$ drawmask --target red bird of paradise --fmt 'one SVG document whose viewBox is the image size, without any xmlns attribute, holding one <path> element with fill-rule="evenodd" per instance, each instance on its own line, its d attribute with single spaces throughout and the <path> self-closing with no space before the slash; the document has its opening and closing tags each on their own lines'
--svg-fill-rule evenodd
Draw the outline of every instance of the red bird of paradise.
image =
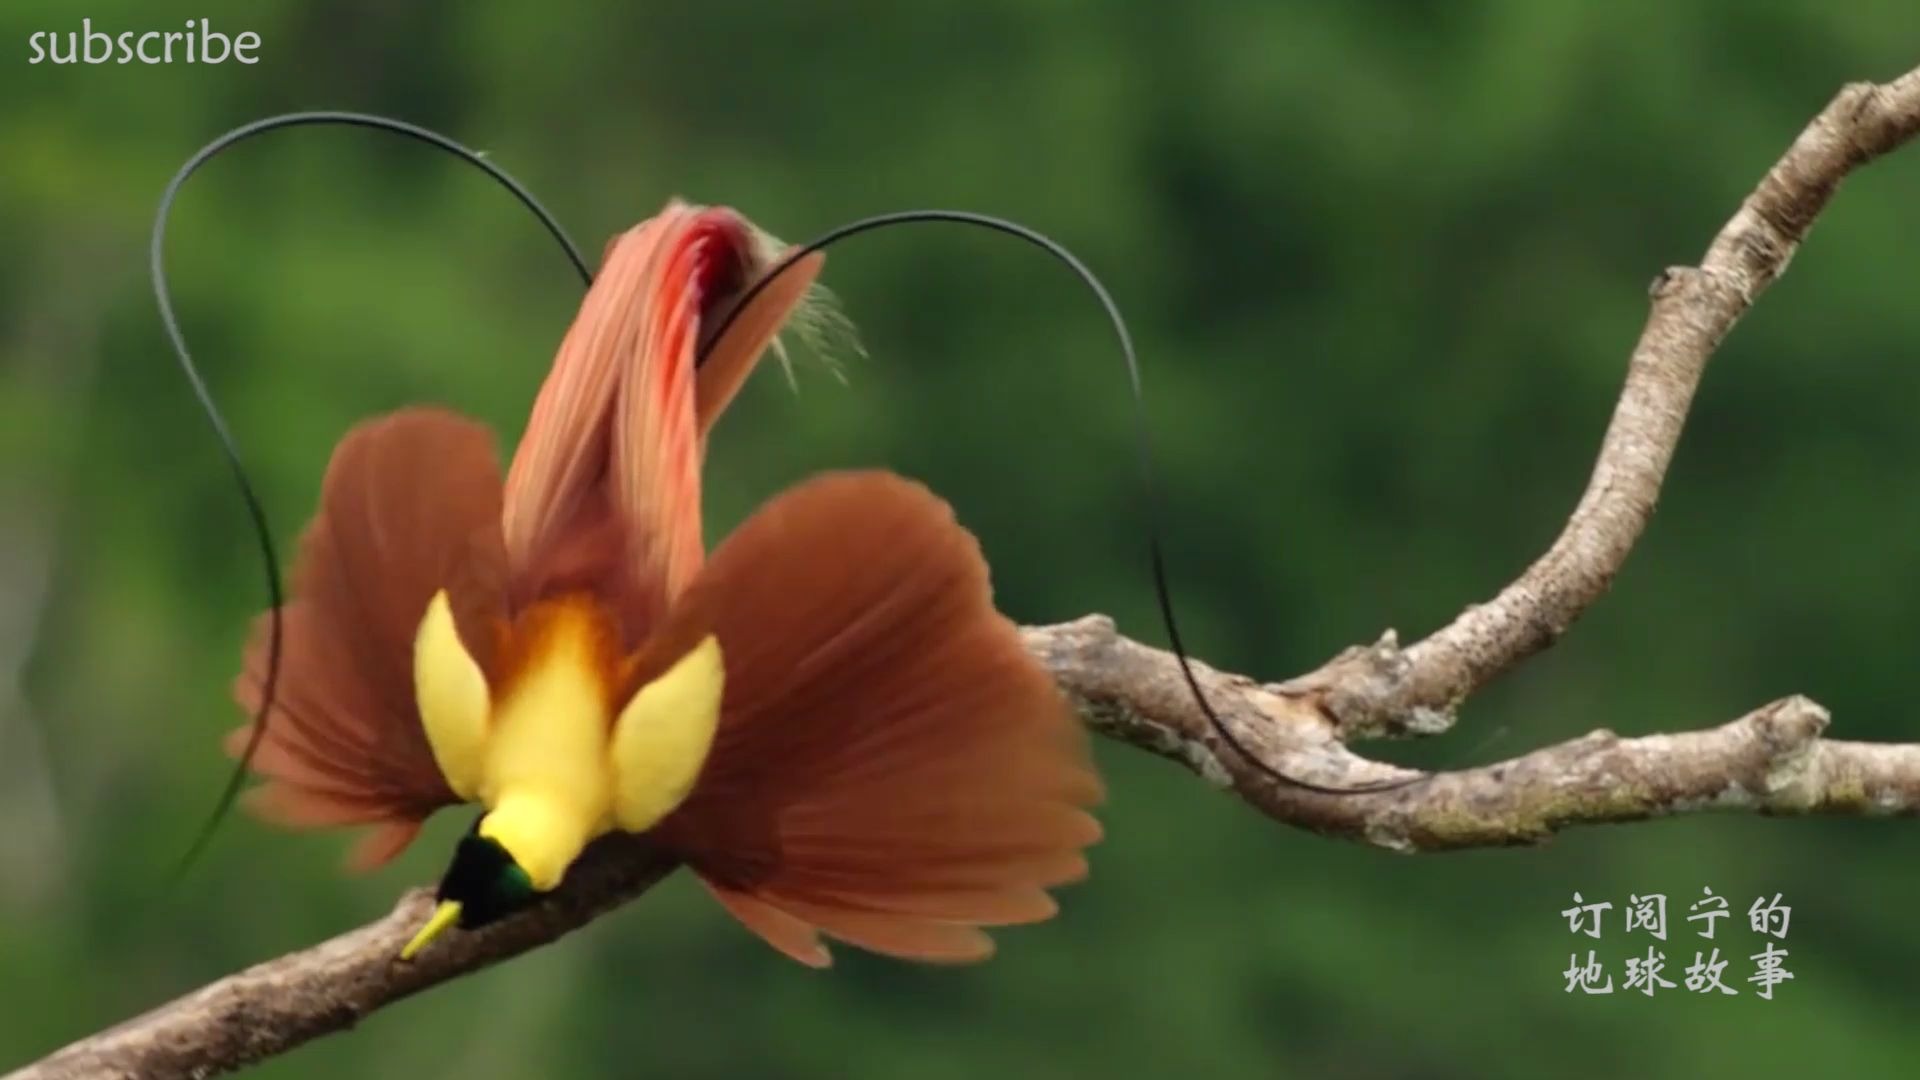
<svg viewBox="0 0 1920 1080">
<path fill-rule="evenodd" d="M 474 929 L 515 912 L 558 886 L 587 843 L 606 832 L 643 833 L 692 869 L 723 906 L 778 950 L 810 966 L 830 962 L 822 935 L 885 954 L 924 961 L 978 961 L 993 951 L 983 927 L 1041 921 L 1057 910 L 1047 889 L 1084 877 L 1101 789 L 1075 716 L 993 601 L 979 544 L 928 489 L 884 470 L 818 474 L 768 501 L 709 554 L 702 543 L 700 470 L 709 429 L 810 291 L 823 257 L 800 259 L 722 328 L 716 321 L 772 263 L 772 245 L 732 210 L 675 204 L 614 240 L 534 404 L 528 426 L 503 480 L 491 433 L 480 423 L 438 408 L 410 408 L 355 426 L 333 451 L 316 516 L 302 538 L 285 617 L 284 665 L 251 768 L 266 779 L 246 800 L 257 815 L 287 827 L 373 826 L 350 860 L 369 869 L 401 853 L 436 809 L 469 801 L 483 810 L 439 883 L 439 906 L 402 955 L 410 956 L 452 924 Z M 249 639 L 235 696 L 251 715 L 262 703 L 269 639 L 264 618 Z M 237 755 L 255 733 L 250 721 L 228 739 Z"/>
</svg>

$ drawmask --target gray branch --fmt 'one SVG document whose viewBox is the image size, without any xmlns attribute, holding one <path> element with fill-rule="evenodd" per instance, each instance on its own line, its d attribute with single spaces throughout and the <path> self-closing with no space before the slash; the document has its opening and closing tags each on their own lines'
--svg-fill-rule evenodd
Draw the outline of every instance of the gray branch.
<svg viewBox="0 0 1920 1080">
<path fill-rule="evenodd" d="M 1406 787 L 1368 794 L 1328 795 L 1276 782 L 1225 744 L 1195 705 L 1171 654 L 1119 637 L 1110 621 L 1098 616 L 1026 632 L 1029 645 L 1047 661 L 1096 731 L 1183 764 L 1215 786 L 1227 789 L 1280 822 L 1406 854 L 1539 843 L 1567 826 L 1623 822 L 1705 810 L 1790 814 L 1905 815 L 1920 813 L 1920 744 L 1874 744 L 1825 740 L 1828 711 L 1803 696 L 1783 698 L 1714 729 L 1625 739 L 1604 730 L 1494 764 L 1437 774 Z M 1214 709 L 1263 760 L 1288 775 L 1331 787 L 1349 787 L 1419 775 L 1356 755 L 1339 740 L 1340 729 L 1315 696 L 1196 666 L 1200 683 Z"/>
<path fill-rule="evenodd" d="M 1489 602 L 1470 607 L 1450 624 L 1409 648 L 1350 651 L 1300 683 L 1320 689 L 1329 708 L 1351 735 L 1423 732 L 1446 724 L 1458 703 L 1500 674 L 1557 640 L 1609 587 L 1652 515 L 1696 388 L 1716 347 L 1766 288 L 1778 278 L 1843 179 L 1853 170 L 1901 146 L 1920 129 L 1920 69 L 1885 84 L 1851 83 L 1807 126 L 1713 240 L 1699 267 L 1669 267 L 1651 284 L 1652 311 L 1629 361 L 1627 377 L 1586 490 L 1558 538 L 1543 556 Z"/>
<path fill-rule="evenodd" d="M 388 916 L 304 950 L 290 953 L 226 977 L 116 1027 L 81 1040 L 8 1076 L 5 1080 L 202 1080 L 275 1056 L 322 1035 L 348 1029 L 370 1013 L 433 986 L 551 942 L 644 892 L 673 868 L 634 838 L 620 837 L 596 843 L 570 872 L 564 886 L 527 913 L 473 932 L 448 935 L 410 963 L 399 962 L 397 954 L 434 908 L 433 891 L 420 887 L 406 892 Z"/>
</svg>

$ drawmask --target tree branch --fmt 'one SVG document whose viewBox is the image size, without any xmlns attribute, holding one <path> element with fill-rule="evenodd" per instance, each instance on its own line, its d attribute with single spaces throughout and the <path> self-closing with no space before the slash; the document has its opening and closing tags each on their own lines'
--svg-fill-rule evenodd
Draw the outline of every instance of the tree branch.
<svg viewBox="0 0 1920 1080">
<path fill-rule="evenodd" d="M 1920 69 L 1884 85 L 1850 84 L 1806 128 L 1712 243 L 1700 266 L 1668 269 L 1652 285 L 1652 313 L 1636 347 L 1590 483 L 1557 541 L 1511 585 L 1424 640 L 1402 650 L 1391 631 L 1373 646 L 1349 649 L 1316 671 L 1277 686 L 1196 666 L 1209 700 L 1242 742 L 1288 774 L 1341 787 L 1409 774 L 1354 754 L 1345 744 L 1358 737 L 1443 731 L 1466 696 L 1553 642 L 1608 588 L 1651 516 L 1696 387 L 1715 348 L 1762 291 L 1779 275 L 1844 176 L 1920 132 Z M 1490 766 L 1443 773 L 1392 791 L 1338 798 L 1279 784 L 1224 744 L 1195 705 L 1171 655 L 1119 636 L 1108 619 L 1094 617 L 1025 631 L 1027 641 L 1096 731 L 1177 761 L 1280 821 L 1406 853 L 1534 843 L 1567 826 L 1714 809 L 1775 813 L 1920 814 L 1920 745 L 1872 745 L 1824 740 L 1827 711 L 1801 696 L 1777 700 L 1717 729 L 1625 739 L 1603 731 Z M 554 894 L 531 911 L 477 933 L 457 935 L 408 965 L 394 959 L 431 904 L 426 890 L 410 891 L 389 915 L 360 929 L 226 978 L 15 1072 L 7 1080 L 208 1077 L 278 1054 L 421 990 L 544 944 L 641 894 L 672 868 L 637 839 L 597 843 Z"/>
<path fill-rule="evenodd" d="M 347 1029 L 374 1011 L 445 981 L 507 959 L 554 940 L 641 894 L 671 871 L 673 866 L 631 836 L 597 842 L 570 872 L 566 883 L 529 912 L 473 932 L 447 935 L 413 962 L 401 963 L 397 955 L 434 907 L 433 889 L 410 889 L 386 917 L 307 949 L 276 958 L 217 981 L 139 1017 L 81 1041 L 10 1075 L 4 1080 L 135 1080 L 195 1080 L 225 1073 L 284 1052 L 322 1035 Z"/>
<path fill-rule="evenodd" d="M 1370 794 L 1330 795 L 1283 784 L 1235 754 L 1195 706 L 1172 654 L 1118 636 L 1110 621 L 1096 615 L 1068 624 L 1026 630 L 1028 645 L 1048 663 L 1095 731 L 1176 761 L 1281 822 L 1407 854 L 1539 843 L 1567 826 L 1622 822 L 1706 810 L 1750 811 L 1765 814 L 1920 815 L 1920 745 L 1825 741 L 1829 712 L 1804 696 L 1782 698 L 1716 729 L 1624 739 L 1605 729 L 1495 764 L 1434 775 L 1418 784 Z M 1200 683 L 1215 711 L 1262 757 L 1288 774 L 1335 788 L 1418 775 L 1357 756 L 1339 741 L 1339 728 L 1312 696 L 1195 666 Z"/>
<path fill-rule="evenodd" d="M 1651 284 L 1651 314 L 1630 359 L 1627 377 L 1586 491 L 1550 549 L 1491 601 L 1468 608 L 1450 624 L 1402 652 L 1390 634 L 1374 649 L 1350 650 L 1294 685 L 1318 689 L 1348 736 L 1429 733 L 1449 727 L 1455 707 L 1479 688 L 1555 641 L 1605 592 L 1643 531 L 1653 511 L 1697 386 L 1716 347 L 1763 291 L 1781 274 L 1845 175 L 1900 146 L 1920 131 L 1920 68 L 1886 84 L 1850 83 L 1808 125 L 1716 236 L 1699 267 L 1670 267 Z"/>
</svg>

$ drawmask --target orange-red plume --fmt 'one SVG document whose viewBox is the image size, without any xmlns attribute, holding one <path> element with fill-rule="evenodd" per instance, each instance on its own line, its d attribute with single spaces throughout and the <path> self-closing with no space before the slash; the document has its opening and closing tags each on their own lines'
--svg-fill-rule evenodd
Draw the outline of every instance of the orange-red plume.
<svg viewBox="0 0 1920 1080">
<path fill-rule="evenodd" d="M 702 559 L 700 476 L 705 434 L 811 285 L 821 263 L 818 255 L 802 262 L 761 293 L 712 347 L 706 366 L 695 369 L 701 330 L 719 318 L 748 281 L 758 248 L 747 222 L 730 210 L 692 207 L 676 201 L 655 217 L 616 238 L 534 404 L 528 428 L 507 477 L 504 512 L 507 546 L 517 563 L 538 562 L 543 552 L 603 507 L 616 514 L 626 533 L 637 578 L 652 592 L 640 599 L 649 622 L 698 570 Z"/>
</svg>

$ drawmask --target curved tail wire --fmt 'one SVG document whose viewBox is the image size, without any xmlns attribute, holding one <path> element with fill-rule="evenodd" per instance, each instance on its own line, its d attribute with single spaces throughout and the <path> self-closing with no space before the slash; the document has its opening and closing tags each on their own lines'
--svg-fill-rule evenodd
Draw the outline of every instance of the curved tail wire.
<svg viewBox="0 0 1920 1080">
<path fill-rule="evenodd" d="M 182 370 L 209 423 L 229 465 L 257 537 L 266 579 L 271 623 L 267 668 L 252 735 L 213 810 L 173 873 L 176 879 L 197 860 L 238 798 L 252 759 L 266 731 L 267 717 L 273 705 L 282 657 L 283 625 L 280 563 L 265 511 L 250 481 L 236 441 L 191 356 L 172 306 L 164 264 L 166 229 L 171 209 L 188 178 L 218 154 L 247 139 L 276 130 L 309 125 L 343 125 L 386 131 L 436 147 L 484 171 L 531 211 L 562 248 L 583 281 L 590 285 L 593 276 L 581 254 L 557 221 L 522 184 L 479 153 L 433 131 L 392 118 L 348 112 L 318 111 L 286 114 L 256 121 L 230 130 L 201 149 L 182 166 L 162 192 L 150 241 L 150 272 L 161 318 Z"/>
<path fill-rule="evenodd" d="M 1132 340 L 1118 305 L 1098 277 L 1065 246 L 1026 225 L 989 215 L 959 210 L 925 209 L 880 214 L 840 226 L 790 250 L 758 280 L 744 292 L 713 332 L 714 339 L 724 334 L 733 317 L 780 274 L 806 256 L 849 237 L 890 226 L 926 222 L 945 222 L 983 228 L 1016 238 L 1039 248 L 1069 268 L 1097 299 L 1110 324 L 1124 359 L 1135 410 L 1136 446 L 1153 584 L 1168 639 L 1188 688 L 1214 731 L 1231 749 L 1275 783 L 1327 795 L 1368 794 L 1398 789 L 1430 779 L 1430 775 L 1344 788 L 1319 785 L 1277 771 L 1246 746 L 1216 712 L 1201 687 L 1180 634 L 1174 612 L 1160 533 L 1159 502 L 1140 367 Z"/>
</svg>

